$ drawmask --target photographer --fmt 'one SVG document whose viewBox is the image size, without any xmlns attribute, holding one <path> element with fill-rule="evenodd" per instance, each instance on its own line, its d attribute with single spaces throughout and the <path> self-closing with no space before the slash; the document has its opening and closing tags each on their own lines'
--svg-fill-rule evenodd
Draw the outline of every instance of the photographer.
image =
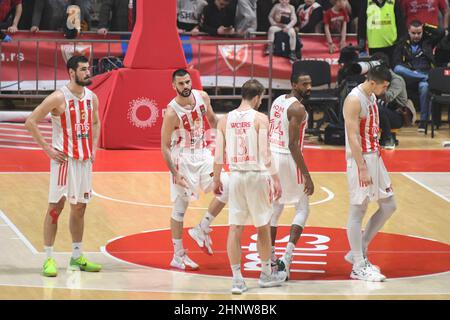
<svg viewBox="0 0 450 320">
<path fill-rule="evenodd" d="M 377 101 L 379 108 L 379 124 L 381 131 L 380 145 L 386 149 L 394 149 L 396 144 L 394 136 L 392 134 L 391 130 L 400 128 L 404 126 L 410 126 L 415 120 L 415 110 L 411 101 L 408 101 L 406 86 L 404 79 L 389 69 L 392 79 L 386 92 L 383 97 L 378 97 Z M 378 61 L 387 66 L 389 65 L 389 60 L 386 54 L 379 52 L 370 57 L 373 60 Z"/>
<path fill-rule="evenodd" d="M 426 122 L 428 114 L 428 75 L 430 70 L 435 67 L 435 60 L 433 52 L 434 48 L 444 35 L 443 31 L 434 26 L 423 24 L 417 20 L 413 20 L 408 28 L 408 36 L 396 45 L 393 62 L 394 72 L 402 76 L 408 84 L 417 85 L 420 97 L 420 118 L 421 122 L 418 131 L 423 133 L 425 130 Z"/>
</svg>

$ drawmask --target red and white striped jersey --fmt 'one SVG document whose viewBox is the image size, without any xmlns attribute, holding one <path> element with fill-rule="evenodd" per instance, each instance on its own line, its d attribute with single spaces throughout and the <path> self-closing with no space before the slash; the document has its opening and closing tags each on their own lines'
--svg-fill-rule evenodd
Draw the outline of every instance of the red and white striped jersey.
<svg viewBox="0 0 450 320">
<path fill-rule="evenodd" d="M 378 152 L 380 148 L 378 135 L 379 133 L 379 113 L 375 94 L 373 94 L 369 97 L 365 94 L 360 85 L 352 90 L 349 94 L 358 97 L 361 106 L 361 110 L 359 116 L 359 135 L 362 153 Z M 348 141 L 348 135 L 346 130 L 346 158 L 352 158 L 351 151 Z"/>
<path fill-rule="evenodd" d="M 288 109 L 294 102 L 298 102 L 298 99 L 295 97 L 287 98 L 287 95 L 280 95 L 273 103 L 270 112 L 270 120 L 269 139 L 271 151 L 282 153 L 292 153 L 289 149 L 289 122 L 287 114 Z M 308 120 L 308 115 L 306 112 L 306 118 L 302 123 L 300 127 L 300 133 L 299 146 L 302 151 L 303 149 L 304 138 Z"/>
<path fill-rule="evenodd" d="M 262 171 L 267 170 L 262 158 L 262 154 L 259 153 L 258 136 L 255 126 L 255 118 L 257 111 L 253 109 L 248 109 L 250 110 L 240 111 L 234 110 L 228 114 L 226 129 L 226 150 L 227 160 L 229 164 L 230 171 Z M 267 143 L 267 141 L 263 141 L 263 143 Z"/>
<path fill-rule="evenodd" d="M 207 107 L 199 91 L 192 88 L 192 94 L 195 100 L 195 105 L 192 110 L 188 110 L 179 105 L 174 98 L 169 104 L 169 105 L 176 113 L 180 120 L 180 126 L 175 128 L 175 131 L 172 135 L 172 144 L 171 146 L 172 150 L 177 149 L 181 150 L 186 149 L 192 150 L 195 149 L 204 149 L 207 145 L 205 137 L 205 125 L 207 121 L 206 117 Z"/>
<path fill-rule="evenodd" d="M 61 115 L 57 116 L 52 115 L 52 146 L 56 149 L 61 151 L 69 157 L 79 160 L 87 160 L 91 158 L 93 148 L 92 125 L 93 101 L 93 92 L 87 88 L 84 88 L 84 96 L 80 99 L 69 90 L 67 86 L 63 86 L 60 90 L 63 92 L 65 99 L 65 110 Z"/>
</svg>

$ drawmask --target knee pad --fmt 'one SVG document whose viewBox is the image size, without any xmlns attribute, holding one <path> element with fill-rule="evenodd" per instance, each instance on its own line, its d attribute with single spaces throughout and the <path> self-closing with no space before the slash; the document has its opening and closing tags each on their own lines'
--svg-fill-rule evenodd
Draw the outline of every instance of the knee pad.
<svg viewBox="0 0 450 320">
<path fill-rule="evenodd" d="M 284 204 L 281 204 L 277 202 L 274 202 L 272 205 L 272 214 L 271 221 L 270 223 L 271 227 L 277 227 L 278 225 L 278 221 L 284 208 Z"/>
<path fill-rule="evenodd" d="M 218 200 L 223 203 L 227 203 L 228 202 L 229 192 L 229 175 L 226 173 L 222 172 L 221 177 L 221 182 L 223 187 L 223 191 L 221 195 L 217 195 L 216 198 Z"/>
<path fill-rule="evenodd" d="M 296 203 L 295 208 L 296 213 L 293 220 L 292 225 L 297 225 L 303 228 L 304 228 L 307 219 L 309 215 L 309 201 L 298 201 L 300 202 Z"/>
<path fill-rule="evenodd" d="M 179 222 L 183 222 L 185 213 L 187 209 L 189 202 L 181 197 L 179 195 L 174 202 L 173 205 L 172 216 L 171 216 L 175 221 Z"/>
</svg>

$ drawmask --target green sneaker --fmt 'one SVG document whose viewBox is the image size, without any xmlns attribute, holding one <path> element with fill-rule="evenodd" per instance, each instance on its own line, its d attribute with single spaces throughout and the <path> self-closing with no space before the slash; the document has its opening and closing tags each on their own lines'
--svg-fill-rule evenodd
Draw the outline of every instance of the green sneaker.
<svg viewBox="0 0 450 320">
<path fill-rule="evenodd" d="M 90 262 L 83 255 L 76 259 L 71 258 L 69 268 L 72 270 L 77 270 L 89 272 L 98 272 L 100 271 L 102 267 L 101 265 Z"/>
<path fill-rule="evenodd" d="M 57 268 L 56 261 L 52 258 L 48 258 L 45 262 L 43 268 L 43 276 L 48 277 L 56 277 L 57 275 Z"/>
</svg>

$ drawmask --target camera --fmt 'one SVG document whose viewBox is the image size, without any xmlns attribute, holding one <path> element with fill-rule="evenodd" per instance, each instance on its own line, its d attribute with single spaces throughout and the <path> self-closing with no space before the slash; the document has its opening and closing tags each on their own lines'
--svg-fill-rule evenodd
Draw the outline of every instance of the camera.
<svg viewBox="0 0 450 320">
<path fill-rule="evenodd" d="M 350 69 L 353 74 L 361 74 L 359 75 L 365 74 L 371 69 L 376 66 L 380 65 L 383 63 L 379 60 L 374 60 L 376 61 L 362 61 L 356 62 L 351 65 Z"/>
</svg>

